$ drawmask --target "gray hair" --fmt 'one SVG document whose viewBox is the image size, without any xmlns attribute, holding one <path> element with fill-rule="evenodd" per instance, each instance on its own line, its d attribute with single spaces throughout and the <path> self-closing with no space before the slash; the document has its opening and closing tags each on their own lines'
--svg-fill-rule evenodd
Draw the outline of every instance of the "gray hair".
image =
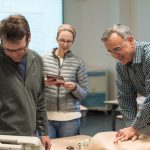
<svg viewBox="0 0 150 150">
<path fill-rule="evenodd" d="M 101 39 L 102 41 L 106 41 L 111 35 L 111 34 L 115 33 L 122 37 L 123 39 L 127 39 L 130 35 L 132 35 L 128 26 L 121 24 L 115 24 L 111 27 L 108 28 L 108 30 L 107 28 L 103 34 L 102 38 Z"/>
</svg>

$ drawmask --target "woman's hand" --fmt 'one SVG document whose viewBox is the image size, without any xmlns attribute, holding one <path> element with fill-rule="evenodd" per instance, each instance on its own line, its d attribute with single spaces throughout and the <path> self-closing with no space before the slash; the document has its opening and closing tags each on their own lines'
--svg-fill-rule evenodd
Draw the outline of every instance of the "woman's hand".
<svg viewBox="0 0 150 150">
<path fill-rule="evenodd" d="M 77 86 L 76 83 L 72 82 L 64 82 L 64 84 L 60 85 L 69 90 L 76 90 Z"/>
<path fill-rule="evenodd" d="M 62 86 L 67 89 L 70 90 L 75 90 L 77 86 L 76 85 L 74 82 L 65 82 L 62 80 L 58 80 L 60 79 L 55 80 L 52 78 L 45 78 L 44 81 L 45 86 L 49 87 L 50 86 L 55 86 L 53 85 L 58 86 Z"/>
<path fill-rule="evenodd" d="M 48 87 L 50 86 L 57 85 L 57 81 L 52 78 L 45 78 L 44 81 L 44 85 Z"/>
</svg>

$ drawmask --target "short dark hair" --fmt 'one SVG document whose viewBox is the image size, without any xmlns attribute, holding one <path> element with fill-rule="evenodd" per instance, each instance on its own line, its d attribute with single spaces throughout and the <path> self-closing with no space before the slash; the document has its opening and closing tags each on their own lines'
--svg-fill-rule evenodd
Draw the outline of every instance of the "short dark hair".
<svg viewBox="0 0 150 150">
<path fill-rule="evenodd" d="M 25 17 L 19 14 L 14 14 L 16 15 L 11 15 L 7 17 L 8 18 L 2 20 L 0 24 L 0 37 L 10 41 L 16 41 L 21 40 L 26 34 L 27 39 L 27 41 L 30 35 L 30 28 L 28 22 Z"/>
</svg>

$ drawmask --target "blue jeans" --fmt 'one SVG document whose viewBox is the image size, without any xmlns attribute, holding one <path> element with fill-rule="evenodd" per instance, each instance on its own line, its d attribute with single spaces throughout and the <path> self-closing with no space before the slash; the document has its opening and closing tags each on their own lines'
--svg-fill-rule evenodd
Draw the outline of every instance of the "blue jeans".
<svg viewBox="0 0 150 150">
<path fill-rule="evenodd" d="M 49 120 L 48 123 L 48 130 L 49 134 L 48 132 L 50 138 L 57 138 L 70 136 L 79 135 L 80 133 L 80 118 L 78 119 L 76 119 L 68 121 L 53 121 Z"/>
</svg>

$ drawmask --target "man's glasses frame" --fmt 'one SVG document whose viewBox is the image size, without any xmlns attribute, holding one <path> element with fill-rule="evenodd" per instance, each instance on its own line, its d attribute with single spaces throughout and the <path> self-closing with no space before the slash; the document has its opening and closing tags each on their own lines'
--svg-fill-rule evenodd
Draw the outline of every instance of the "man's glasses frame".
<svg viewBox="0 0 150 150">
<path fill-rule="evenodd" d="M 15 49 L 17 50 L 5 48 L 3 45 L 2 39 L 1 42 L 4 52 L 11 54 L 14 53 L 21 53 L 25 52 L 25 51 L 27 48 L 29 43 L 28 42 L 25 44 L 27 45 L 21 48 Z"/>
<path fill-rule="evenodd" d="M 113 51 L 106 51 L 108 52 L 105 54 L 110 55 L 114 56 L 114 55 L 119 53 L 122 49 L 123 47 L 124 49 L 124 43 L 128 40 L 125 39 L 120 46 L 119 46 L 115 48 L 111 50 Z"/>
</svg>

